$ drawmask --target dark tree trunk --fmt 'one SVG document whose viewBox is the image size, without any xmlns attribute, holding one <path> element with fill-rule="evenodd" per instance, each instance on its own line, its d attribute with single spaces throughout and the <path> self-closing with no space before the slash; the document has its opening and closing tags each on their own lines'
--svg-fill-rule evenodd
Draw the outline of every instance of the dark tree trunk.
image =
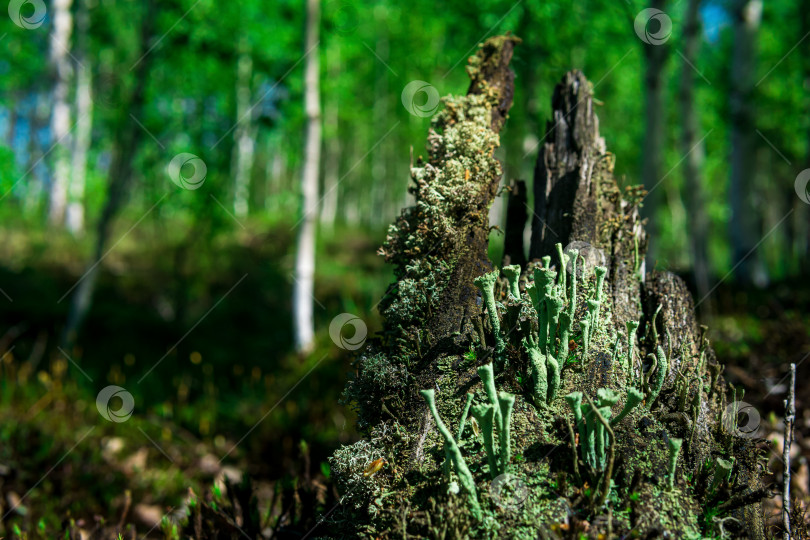
<svg viewBox="0 0 810 540">
<path fill-rule="evenodd" d="M 526 266 L 526 257 L 524 243 L 524 232 L 527 219 L 527 189 L 524 180 L 518 180 L 512 185 L 508 200 L 504 238 L 504 250 L 503 265 L 515 265 Z"/>
<path fill-rule="evenodd" d="M 684 157 L 685 192 L 689 217 L 687 221 L 691 246 L 692 264 L 697 293 L 704 302 L 704 313 L 711 314 L 711 299 L 707 297 L 709 293 L 709 266 L 707 240 L 710 230 L 705 204 L 702 172 L 705 154 L 704 147 L 699 135 L 699 120 L 695 100 L 696 67 L 701 40 L 699 12 L 700 0 L 689 0 L 685 19 L 683 63 L 679 91 L 679 98 L 682 117 L 682 126 L 680 152 Z"/>
<path fill-rule="evenodd" d="M 97 227 L 96 237 L 93 255 L 71 297 L 69 311 L 62 339 L 65 348 L 72 346 L 91 305 L 96 282 L 115 218 L 119 211 L 133 177 L 133 161 L 144 132 L 131 117 L 140 118 L 145 102 L 145 86 L 149 67 L 151 63 L 151 54 L 146 54 L 152 34 L 153 11 L 151 0 L 145 7 L 141 28 L 139 61 L 133 70 L 134 87 L 129 101 L 121 110 L 116 130 L 111 163 L 108 174 L 109 180 L 107 196 Z"/>
<path fill-rule="evenodd" d="M 729 231 L 732 251 L 732 259 L 735 277 L 740 283 L 764 285 L 767 279 L 755 248 L 761 232 L 756 211 L 754 181 L 756 141 L 755 122 L 755 89 L 756 45 L 760 22 L 762 6 L 761 0 L 735 0 L 732 14 L 734 21 L 734 45 L 731 70 L 732 80 L 730 98 L 731 126 L 731 153 L 729 194 L 732 212 Z"/>
<path fill-rule="evenodd" d="M 642 210 L 644 217 L 651 218 L 648 225 L 650 238 L 655 240 L 649 244 L 648 263 L 654 267 L 659 252 L 656 245 L 657 239 L 657 224 L 654 217 L 662 206 L 665 190 L 659 185 L 664 179 L 665 124 L 667 108 L 665 99 L 666 83 L 664 79 L 664 70 L 668 56 L 668 47 L 665 42 L 660 43 L 656 40 L 643 44 L 645 61 L 644 82 L 644 108 L 645 126 L 642 147 L 641 180 L 648 193 Z M 649 7 L 662 11 L 666 6 L 666 0 L 652 0 Z M 660 23 L 661 19 L 651 20 L 647 29 L 651 32 L 657 32 L 651 25 Z"/>
</svg>

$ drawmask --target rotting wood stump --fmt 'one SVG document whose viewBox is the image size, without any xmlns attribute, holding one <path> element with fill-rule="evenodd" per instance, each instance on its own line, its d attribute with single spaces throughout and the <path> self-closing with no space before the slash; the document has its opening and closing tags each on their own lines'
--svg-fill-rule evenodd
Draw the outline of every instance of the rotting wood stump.
<svg viewBox="0 0 810 540">
<path fill-rule="evenodd" d="M 576 538 L 641 537 L 696 538 L 724 533 L 763 539 L 761 446 L 738 426 L 736 403 L 743 398 L 728 389 L 712 350 L 696 322 L 692 300 L 683 282 L 671 273 L 646 273 L 643 261 L 647 240 L 638 209 L 645 193 L 638 187 L 620 188 L 613 174 L 614 158 L 599 133 L 592 86 L 578 70 L 567 73 L 554 91 L 552 111 L 535 169 L 535 214 L 529 264 L 494 270 L 487 259 L 488 210 L 497 192 L 502 170 L 493 155 L 513 97 L 513 76 L 508 66 L 517 38 L 505 36 L 487 40 L 467 66 L 472 81 L 467 96 L 446 98 L 428 133 L 427 154 L 410 169 L 416 202 L 394 222 L 381 252 L 395 267 L 396 278 L 380 305 L 385 330 L 359 354 L 343 399 L 354 406 L 365 439 L 337 450 L 329 460 L 342 497 L 340 507 L 330 514 L 328 532 L 336 537 L 401 538 Z"/>
</svg>

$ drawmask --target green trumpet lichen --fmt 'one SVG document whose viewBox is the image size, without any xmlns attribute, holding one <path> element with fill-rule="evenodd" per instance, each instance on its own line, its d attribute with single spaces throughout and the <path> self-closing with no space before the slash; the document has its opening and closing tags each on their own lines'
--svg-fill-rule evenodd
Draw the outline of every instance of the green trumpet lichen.
<svg viewBox="0 0 810 540">
<path fill-rule="evenodd" d="M 611 413 L 611 408 L 619 399 L 619 395 L 612 390 L 603 388 L 597 391 L 597 398 L 598 406 L 596 409 L 604 421 L 595 422 L 594 427 L 595 451 L 597 464 L 599 470 L 604 470 L 606 463 L 606 450 L 608 446 L 606 426 L 610 424 L 606 422 L 610 419 Z M 597 416 L 596 420 L 600 419 Z"/>
<path fill-rule="evenodd" d="M 553 315 L 550 308 L 553 304 L 555 308 L 558 304 L 551 299 L 555 297 L 554 292 L 554 281 L 556 273 L 547 269 L 535 269 L 534 275 L 535 283 L 535 296 L 531 299 L 538 301 L 534 306 L 538 317 L 539 339 L 539 345 L 540 349 L 544 354 L 548 354 L 549 347 L 549 343 L 553 340 L 555 328 L 552 320 Z"/>
<path fill-rule="evenodd" d="M 515 399 L 515 395 L 504 392 L 495 394 L 494 377 L 491 363 L 478 368 L 479 375 L 482 379 L 487 396 L 490 403 L 472 406 L 471 411 L 479 425 L 484 437 L 484 444 L 490 468 L 490 473 L 493 479 L 499 474 L 505 473 L 511 459 L 510 432 L 511 416 Z M 495 443 L 495 428 L 498 428 L 498 439 L 499 443 L 497 449 Z"/>
<path fill-rule="evenodd" d="M 683 440 L 679 438 L 670 438 L 668 442 L 669 453 L 668 470 L 668 487 L 670 490 L 674 489 L 674 485 L 677 462 Z"/>
<path fill-rule="evenodd" d="M 466 395 L 466 400 L 461 419 L 459 426 L 458 433 L 456 438 L 460 441 L 463 435 L 464 430 L 473 398 L 474 398 L 474 394 L 468 392 Z"/>
<path fill-rule="evenodd" d="M 432 124 L 426 157 L 411 169 L 416 205 L 397 219 L 383 250 L 397 277 L 381 305 L 385 332 L 371 342 L 358 381 L 370 381 L 361 396 L 366 413 L 360 430 L 389 429 L 390 436 L 373 444 L 374 455 L 357 457 L 359 445 L 340 453 L 342 466 L 332 468 L 344 498 L 353 497 L 331 514 L 334 537 L 368 539 L 389 535 L 414 538 L 535 538 L 543 526 L 577 515 L 568 536 L 579 536 L 585 519 L 589 524 L 588 537 L 718 537 L 712 518 L 729 516 L 705 490 L 713 471 L 696 470 L 708 456 L 737 457 L 732 470 L 755 491 L 757 453 L 750 440 L 735 438 L 733 447 L 725 449 L 730 437 L 715 428 L 714 416 L 732 399 L 719 372 L 713 375 L 708 397 L 700 374 L 717 364 L 712 349 L 692 355 L 698 340 L 686 291 L 673 276 L 643 273 L 647 240 L 636 203 L 624 197 L 612 176 L 613 154 L 582 147 L 582 158 L 593 165 L 592 194 L 579 191 L 571 208 L 559 208 L 560 197 L 550 197 L 545 210 L 571 212 L 558 238 L 562 243 L 588 242 L 608 254 L 605 266 L 582 280 L 584 263 L 577 252 L 549 244 L 545 229 L 540 229 L 543 266 L 538 272 L 539 260 L 524 267 L 522 277 L 514 266 L 498 270 L 498 281 L 483 275 L 476 291 L 472 277 L 488 271 L 486 258 L 470 251 L 471 239 L 484 240 L 489 232 L 487 209 L 501 172 L 492 154 L 499 137 L 489 125 L 498 115 L 498 87 L 475 86 L 482 94 L 463 98 L 445 98 L 445 108 Z M 477 484 L 471 487 L 486 490 L 491 477 L 506 472 L 531 480 L 521 512 L 504 512 L 482 500 L 478 522 L 472 517 L 466 489 L 459 480 L 458 445 Z M 414 381 L 436 390 L 436 406 L 443 418 L 462 420 L 449 426 L 457 443 L 453 448 L 442 439 L 447 453 L 447 476 L 466 493 L 448 497 L 447 481 L 441 472 L 445 449 L 425 447 L 438 441 Z M 673 386 L 667 373 L 657 397 L 649 393 L 651 412 L 644 407 L 643 382 L 655 391 L 664 365 L 654 355 L 656 367 L 646 373 L 638 359 L 660 346 L 666 351 L 664 329 L 656 321 L 664 318 L 682 352 L 678 370 L 671 352 L 666 355 L 667 370 L 682 372 L 684 380 Z M 695 487 L 662 494 L 673 475 L 655 481 L 668 472 L 668 440 L 689 440 L 689 459 L 675 458 L 675 473 L 691 476 Z M 551 176 L 540 178 L 562 193 L 572 192 L 578 175 L 567 174 L 559 164 L 538 160 Z M 484 340 L 501 353 L 493 355 L 494 367 L 481 374 L 484 390 L 465 402 L 463 396 L 475 382 Z M 614 322 L 650 321 L 658 303 L 665 305 L 639 345 L 638 324 L 617 331 Z M 581 139 L 576 132 L 595 124 L 583 114 L 593 107 L 575 107 L 571 113 L 574 143 Z M 579 83 L 559 88 L 569 110 L 589 88 Z M 373 477 L 362 476 L 367 462 L 385 457 L 392 465 Z M 571 432 L 570 456 L 546 456 L 545 448 L 566 445 Z M 733 513 L 762 514 L 754 504 Z M 724 477 L 718 473 L 717 491 L 725 494 Z M 601 387 L 610 386 L 621 394 L 621 402 Z M 569 352 L 576 357 L 576 369 L 567 369 Z M 518 395 L 506 402 L 496 389 Z M 585 351 L 568 350 L 572 337 Z M 387 363 L 397 368 L 380 372 L 372 368 Z M 586 318 L 587 335 L 575 335 Z M 362 498 L 351 482 L 363 482 Z M 579 370 L 582 354 L 592 363 Z M 622 456 L 613 480 L 614 457 Z M 582 133 L 586 143 L 598 134 Z M 494 378 L 508 357 L 510 365 Z M 382 353 L 385 363 L 370 360 Z M 523 401 L 522 389 L 534 395 Z M 371 384 L 384 375 L 385 384 Z"/>
<path fill-rule="evenodd" d="M 598 330 L 600 322 L 599 311 L 603 301 L 603 288 L 605 277 L 607 273 L 607 267 L 598 266 L 595 268 L 596 280 L 596 288 L 594 300 L 595 300 L 596 304 L 593 316 L 593 327 L 595 333 Z"/>
<path fill-rule="evenodd" d="M 519 281 L 521 273 L 521 267 L 518 265 L 509 265 L 502 268 L 503 273 L 507 279 L 509 284 L 509 293 L 513 299 L 519 300 L 520 296 Z"/>
<path fill-rule="evenodd" d="M 563 299 L 566 299 L 567 294 L 566 289 L 566 273 L 565 269 L 568 261 L 568 256 L 564 253 L 562 244 L 557 242 L 556 247 L 558 257 L 560 261 L 560 268 L 558 274 L 559 279 L 558 281 L 558 285 L 560 288 Z"/>
<path fill-rule="evenodd" d="M 456 438 L 456 441 L 460 442 L 463 435 L 471 404 L 474 397 L 473 393 L 467 393 L 465 405 L 462 413 Z M 452 459 L 450 453 L 449 448 L 445 445 L 445 452 L 446 454 L 444 468 L 445 474 L 449 475 L 450 464 Z"/>
<path fill-rule="evenodd" d="M 574 425 L 579 435 L 580 448 L 582 448 L 583 459 L 587 464 L 588 460 L 588 452 L 584 445 L 586 445 L 587 435 L 586 427 L 582 415 L 582 404 L 583 392 L 573 392 L 565 396 L 565 399 L 571 409 L 574 416 Z"/>
<path fill-rule="evenodd" d="M 514 406 L 515 395 L 500 391 L 499 396 L 500 413 L 501 425 L 499 429 L 499 452 L 500 474 L 505 474 L 508 470 L 508 466 L 511 460 L 511 452 L 510 429 L 512 411 Z"/>
<path fill-rule="evenodd" d="M 572 325 L 572 321 L 571 317 L 567 311 L 563 311 L 560 315 L 559 319 L 560 327 L 560 345 L 557 357 L 560 363 L 564 363 L 568 357 L 569 347 L 569 339 Z"/>
<path fill-rule="evenodd" d="M 561 371 L 560 366 L 560 362 L 549 354 L 546 358 L 548 384 L 547 403 L 551 404 L 556 397 L 560 384 L 561 379 L 560 376 Z"/>
<path fill-rule="evenodd" d="M 559 316 L 563 305 L 561 298 L 557 296 L 547 296 L 545 301 L 546 333 L 545 353 L 549 356 L 553 355 L 556 342 L 556 332 L 559 320 Z"/>
<path fill-rule="evenodd" d="M 494 289 L 498 274 L 496 270 L 475 278 L 474 282 L 475 286 L 481 291 L 484 303 L 487 310 L 494 337 L 496 342 L 495 351 L 496 355 L 500 355 L 505 350 L 505 342 L 500 330 L 500 320 L 497 312 L 494 294 Z"/>
<path fill-rule="evenodd" d="M 597 277 L 596 294 L 596 300 L 600 302 L 602 301 L 603 286 L 604 282 L 607 272 L 607 268 L 602 266 L 597 266 L 595 269 L 596 279 Z"/>
<path fill-rule="evenodd" d="M 530 373 L 529 373 L 532 384 L 532 392 L 535 399 L 538 403 L 546 403 L 547 397 L 549 393 L 548 385 L 547 364 L 547 358 L 540 350 L 536 341 L 530 335 L 529 338 L 524 338 L 523 344 L 528 354 Z"/>
<path fill-rule="evenodd" d="M 437 409 L 435 401 L 435 393 L 433 389 L 420 390 L 420 393 L 427 403 L 439 431 L 445 440 L 446 447 L 449 451 L 449 455 L 462 486 L 468 494 L 471 508 L 471 512 L 475 518 L 481 520 L 481 510 L 478 501 L 476 488 L 474 479 L 462 455 L 459 447 L 446 425 L 442 421 Z"/>
<path fill-rule="evenodd" d="M 604 471 L 607 464 L 607 451 L 611 445 L 612 431 L 610 427 L 611 408 L 619 399 L 618 394 L 613 390 L 602 388 L 597 391 L 597 403 L 595 404 L 588 398 L 588 403 L 582 404 L 583 394 L 579 392 L 574 392 L 566 396 L 566 400 L 574 413 L 575 421 L 580 437 L 579 438 L 583 460 L 595 471 Z"/>
<path fill-rule="evenodd" d="M 601 388 L 597 390 L 598 405 L 603 406 L 607 406 L 611 407 L 616 404 L 619 400 L 619 395 L 615 390 L 605 388 Z"/>
<path fill-rule="evenodd" d="M 523 345 L 528 355 L 533 394 L 537 403 L 551 403 L 555 398 L 561 383 L 560 377 L 562 366 L 568 356 L 568 341 L 571 329 L 571 318 L 568 311 L 563 310 L 562 286 L 554 281 L 558 274 L 546 268 L 535 268 L 533 282 L 528 284 L 526 288 L 537 317 L 538 335 L 536 340 L 530 335 L 523 339 Z M 558 348 L 556 340 L 559 328 L 560 343 Z"/>
<path fill-rule="evenodd" d="M 489 465 L 491 478 L 495 478 L 498 474 L 499 467 L 495 445 L 494 428 L 496 423 L 495 418 L 497 407 L 490 404 L 480 404 L 472 406 L 471 411 L 472 415 L 477 421 L 484 440 L 484 445 Z"/>
<path fill-rule="evenodd" d="M 607 461 L 604 455 L 602 456 L 600 470 L 605 473 L 600 477 L 598 487 L 601 486 L 601 490 L 599 490 L 599 496 L 597 500 L 597 506 L 604 505 L 610 492 L 615 455 L 615 449 L 616 445 L 614 432 L 605 416 L 604 412 L 610 413 L 610 407 L 596 407 L 592 401 L 588 397 L 588 404 L 592 413 L 596 418 L 604 436 L 608 440 L 602 444 L 603 452 L 605 447 L 610 448 L 610 456 Z"/>
<path fill-rule="evenodd" d="M 715 463 L 714 476 L 711 484 L 709 488 L 709 493 L 714 493 L 719 488 L 722 483 L 728 480 L 732 471 L 734 465 L 733 460 L 727 460 L 717 457 Z"/>
<path fill-rule="evenodd" d="M 600 303 L 597 301 L 592 299 L 587 301 L 588 311 L 588 316 L 591 328 L 594 334 L 598 331 L 598 323 L 597 325 L 599 307 Z"/>
<path fill-rule="evenodd" d="M 644 395 L 637 388 L 628 388 L 627 395 L 624 406 L 618 416 L 611 420 L 611 425 L 615 425 L 623 419 L 637 406 L 643 401 Z"/>
<path fill-rule="evenodd" d="M 590 346 L 590 323 L 587 319 L 583 319 L 580 324 L 582 331 L 583 338 L 582 357 L 582 362 L 584 366 Z"/>
<path fill-rule="evenodd" d="M 495 411 L 495 417 L 499 416 L 499 408 L 495 383 L 493 364 L 489 363 L 478 367 L 477 372 L 482 381 L 483 386 L 488 399 Z"/>
<path fill-rule="evenodd" d="M 648 409 L 651 409 L 660 392 L 663 387 L 666 377 L 668 369 L 668 365 L 666 357 L 662 348 L 659 346 L 657 349 L 657 363 L 655 371 L 653 375 L 654 379 L 652 384 L 646 405 Z"/>
</svg>

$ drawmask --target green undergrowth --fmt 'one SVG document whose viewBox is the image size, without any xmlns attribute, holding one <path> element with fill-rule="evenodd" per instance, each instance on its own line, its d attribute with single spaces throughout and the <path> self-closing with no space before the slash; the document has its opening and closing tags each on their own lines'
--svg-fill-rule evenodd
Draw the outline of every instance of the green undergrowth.
<svg viewBox="0 0 810 540">
<path fill-rule="evenodd" d="M 200 463 L 225 450 L 203 442 L 159 419 L 135 415 L 120 423 L 104 420 L 98 412 L 94 398 L 64 378 L 64 366 L 55 374 L 40 370 L 36 380 L 26 384 L 18 384 L 18 363 L 6 357 L 2 363 L 3 376 L 2 403 L 0 410 L 0 462 L 3 468 L 3 490 L 9 502 L 4 508 L 5 535 L 17 530 L 31 538 L 52 538 L 62 531 L 65 519 L 81 520 L 85 529 L 93 527 L 94 519 L 116 523 L 127 505 L 140 505 L 162 511 L 183 506 L 190 488 L 200 494 L 214 483 L 217 470 L 206 470 Z M 114 410 L 121 405 L 111 403 Z"/>
</svg>

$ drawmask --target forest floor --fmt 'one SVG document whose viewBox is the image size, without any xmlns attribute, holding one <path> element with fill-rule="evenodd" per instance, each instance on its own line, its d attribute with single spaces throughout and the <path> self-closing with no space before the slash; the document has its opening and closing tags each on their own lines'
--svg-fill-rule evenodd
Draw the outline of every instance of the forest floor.
<svg viewBox="0 0 810 540">
<path fill-rule="evenodd" d="M 93 309 L 77 346 L 69 351 L 58 349 L 58 331 L 66 313 L 68 300 L 58 301 L 82 274 L 81 246 L 62 239 L 9 233 L 0 253 L 0 283 L 8 298 L 0 315 L 0 537 L 51 538 L 71 518 L 82 531 L 134 524 L 140 536 L 167 537 L 196 496 L 216 507 L 239 506 L 229 499 L 228 486 L 246 474 L 253 480 L 263 532 L 306 533 L 338 500 L 326 459 L 338 446 L 357 440 L 352 410 L 337 403 L 351 367 L 351 356 L 331 343 L 327 330 L 331 317 L 346 311 L 362 317 L 372 333 L 381 326 L 374 307 L 393 276 L 374 253 L 380 240 L 355 231 L 328 236 L 320 245 L 315 307 L 320 331 L 316 351 L 302 359 L 293 353 L 290 338 L 291 255 L 289 234 L 283 225 L 261 235 L 224 236 L 190 250 L 187 241 L 169 245 L 144 237 L 121 246 L 106 261 Z M 728 380 L 743 389 L 761 436 L 773 441 L 770 465 L 776 492 L 781 484 L 782 414 L 790 362 L 797 362 L 793 495 L 806 504 L 810 490 L 810 412 L 805 412 L 810 400 L 810 336 L 810 290 L 806 283 L 779 283 L 765 290 L 745 291 L 724 283 L 713 293 L 714 317 L 704 321 Z M 103 421 L 95 405 L 98 390 L 114 383 L 134 395 L 135 413 L 121 423 Z M 773 524 L 779 521 L 780 502 L 778 496 L 765 506 Z"/>
</svg>

